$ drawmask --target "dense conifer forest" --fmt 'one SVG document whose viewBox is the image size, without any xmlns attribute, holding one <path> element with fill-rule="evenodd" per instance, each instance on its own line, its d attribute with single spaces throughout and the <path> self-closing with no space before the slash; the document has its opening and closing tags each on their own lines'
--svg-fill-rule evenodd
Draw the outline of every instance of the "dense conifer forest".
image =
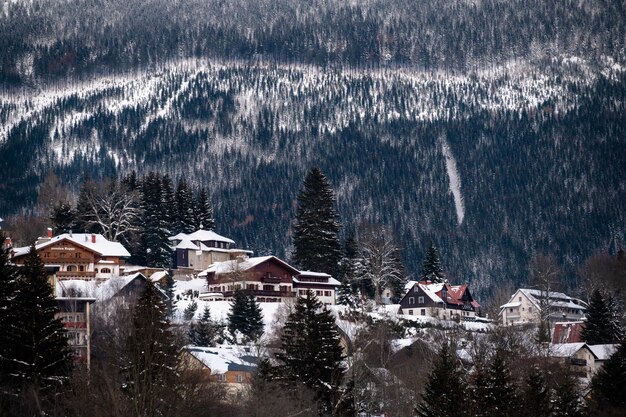
<svg viewBox="0 0 626 417">
<path fill-rule="evenodd" d="M 626 201 L 625 119 L 624 6 L 622 1 L 583 2 L 518 0 L 450 1 L 191 1 L 42 1 L 5 3 L 0 18 L 0 82 L 4 88 L 0 96 L 0 217 L 32 208 L 41 182 L 51 170 L 76 192 L 83 176 L 99 179 L 155 171 L 169 174 L 175 183 L 183 176 L 195 189 L 206 188 L 214 205 L 217 230 L 259 254 L 290 255 L 296 195 L 307 170 L 317 165 L 326 173 L 336 194 L 342 230 L 367 223 L 391 227 L 399 244 L 408 274 L 417 274 L 430 240 L 440 249 L 444 270 L 458 281 L 470 281 L 479 294 L 511 279 L 520 283 L 528 278 L 527 266 L 534 252 L 554 253 L 566 269 L 566 281 L 575 286 L 573 267 L 593 253 L 624 245 Z"/>
</svg>

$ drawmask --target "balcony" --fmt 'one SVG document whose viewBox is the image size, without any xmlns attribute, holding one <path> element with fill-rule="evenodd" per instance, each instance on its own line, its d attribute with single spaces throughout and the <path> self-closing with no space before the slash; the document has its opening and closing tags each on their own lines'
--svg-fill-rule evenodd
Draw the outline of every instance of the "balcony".
<svg viewBox="0 0 626 417">
<path fill-rule="evenodd" d="M 58 271 L 55 276 L 60 280 L 78 279 L 79 280 L 91 280 L 96 278 L 96 272 L 84 271 L 83 272 L 77 271 Z"/>
<path fill-rule="evenodd" d="M 261 277 L 261 282 L 264 283 L 273 284 L 277 284 L 281 283 L 281 279 L 277 277 L 271 276 L 265 276 Z"/>
<path fill-rule="evenodd" d="M 256 297 L 295 297 L 297 292 L 289 291 L 278 291 L 258 290 L 254 290 L 242 289 L 241 292 L 246 295 L 252 295 Z M 233 291 L 227 291 L 223 293 L 224 297 L 228 298 L 233 296 L 235 292 Z"/>
</svg>

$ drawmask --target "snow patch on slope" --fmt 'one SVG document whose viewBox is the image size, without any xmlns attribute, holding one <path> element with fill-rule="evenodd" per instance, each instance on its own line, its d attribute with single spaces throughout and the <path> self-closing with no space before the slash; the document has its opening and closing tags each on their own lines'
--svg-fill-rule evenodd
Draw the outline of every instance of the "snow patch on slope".
<svg viewBox="0 0 626 417">
<path fill-rule="evenodd" d="M 461 225 L 464 219 L 465 213 L 463 198 L 461 191 L 461 181 L 458 172 L 455 159 L 446 140 L 442 137 L 441 141 L 442 151 L 445 158 L 446 169 L 449 178 L 450 190 L 453 195 L 458 224 Z"/>
</svg>

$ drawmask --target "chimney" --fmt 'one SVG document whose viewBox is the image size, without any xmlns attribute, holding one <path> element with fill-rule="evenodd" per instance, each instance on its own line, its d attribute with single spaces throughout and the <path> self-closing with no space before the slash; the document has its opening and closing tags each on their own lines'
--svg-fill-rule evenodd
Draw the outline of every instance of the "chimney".
<svg viewBox="0 0 626 417">
<path fill-rule="evenodd" d="M 53 229 L 50 227 L 48 227 L 47 230 L 47 238 L 50 239 L 53 237 Z"/>
<path fill-rule="evenodd" d="M 95 244 L 96 242 L 96 234 L 92 234 L 91 241 L 91 242 Z"/>
</svg>

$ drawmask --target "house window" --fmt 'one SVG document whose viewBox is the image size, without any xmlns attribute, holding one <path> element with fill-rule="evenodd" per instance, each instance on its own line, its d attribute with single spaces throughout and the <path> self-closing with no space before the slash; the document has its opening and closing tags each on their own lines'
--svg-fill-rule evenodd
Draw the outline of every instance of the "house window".
<svg viewBox="0 0 626 417">
<path fill-rule="evenodd" d="M 236 375 L 236 382 L 241 383 L 243 382 L 243 378 L 242 375 Z"/>
<path fill-rule="evenodd" d="M 522 296 L 518 297 L 518 301 L 521 302 L 522 301 L 522 297 L 520 297 Z"/>
<path fill-rule="evenodd" d="M 111 273 L 111 269 L 109 268 L 102 268 L 100 272 L 104 274 L 105 273 Z"/>
<path fill-rule="evenodd" d="M 413 297 L 409 297 L 409 305 L 413 305 L 415 302 L 415 298 Z"/>
<path fill-rule="evenodd" d="M 79 265 L 78 269 L 80 272 L 84 272 L 84 267 L 83 265 Z"/>
<path fill-rule="evenodd" d="M 300 296 L 304 296 L 306 295 L 306 291 L 302 289 L 299 290 L 299 294 Z"/>
<path fill-rule="evenodd" d="M 418 298 L 418 302 L 419 304 L 423 304 L 424 302 L 424 298 L 423 296 L 419 296 Z"/>
<path fill-rule="evenodd" d="M 316 296 L 322 296 L 323 294 L 324 293 L 320 290 L 316 290 Z"/>
<path fill-rule="evenodd" d="M 409 311 L 409 315 L 413 315 L 413 311 L 411 308 Z"/>
<path fill-rule="evenodd" d="M 222 382 L 226 380 L 225 375 L 226 374 L 218 374 L 218 381 Z"/>
<path fill-rule="evenodd" d="M 426 311 L 425 309 L 421 309 L 420 312 L 422 316 L 425 316 L 426 315 Z"/>
<path fill-rule="evenodd" d="M 75 254 L 76 259 L 77 258 L 81 258 L 81 254 L 82 253 L 78 252 L 76 253 Z"/>
<path fill-rule="evenodd" d="M 513 312 L 513 308 L 510 308 L 510 312 L 512 313 Z"/>
<path fill-rule="evenodd" d="M 67 255 L 63 252 L 60 253 L 60 258 L 65 258 L 65 255 Z"/>
<path fill-rule="evenodd" d="M 324 291 L 324 295 L 327 297 L 330 297 L 331 295 L 331 291 Z"/>
<path fill-rule="evenodd" d="M 44 252 L 43 256 L 45 257 L 43 258 L 47 258 L 51 255 L 50 254 L 49 252 Z"/>
<path fill-rule="evenodd" d="M 74 265 L 71 265 L 67 266 L 67 271 L 72 272 L 76 271 L 77 269 L 78 268 Z"/>
</svg>

